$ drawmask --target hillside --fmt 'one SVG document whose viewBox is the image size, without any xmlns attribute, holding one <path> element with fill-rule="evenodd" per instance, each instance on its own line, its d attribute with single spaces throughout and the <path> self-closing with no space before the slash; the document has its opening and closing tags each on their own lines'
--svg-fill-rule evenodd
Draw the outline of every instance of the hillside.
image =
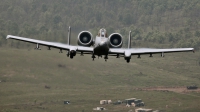
<svg viewBox="0 0 200 112">
<path fill-rule="evenodd" d="M 31 0 L 27 1 L 21 0 L 0 0 L 0 45 L 3 46 L 26 47 L 30 47 L 26 44 L 22 44 L 18 42 L 10 43 L 12 42 L 6 42 L 5 38 L 7 34 L 17 35 L 25 37 L 29 37 L 51 41 L 65 42 L 66 33 L 68 26 L 72 26 L 73 36 L 75 39 L 79 32 L 83 30 L 87 30 L 91 31 L 95 36 L 98 29 L 104 27 L 108 30 L 109 33 L 116 32 L 120 33 L 124 36 L 126 41 L 129 29 L 133 31 L 133 38 L 134 40 L 133 45 L 136 47 L 144 46 L 142 47 L 194 47 L 199 50 L 200 43 L 199 36 L 200 38 L 199 21 L 200 4 L 199 0 L 152 0 L 146 1 L 148 0 L 108 0 L 110 1 L 103 0 L 99 1 L 87 0 L 78 0 L 74 1 L 66 0 L 65 1 L 61 0 L 56 1 L 50 0 Z M 157 45 L 153 44 L 156 43 Z"/>
<path fill-rule="evenodd" d="M 182 93 L 155 91 L 140 91 L 144 88 L 161 87 L 185 87 L 189 85 L 200 85 L 199 66 L 200 58 L 200 52 L 192 53 L 182 53 L 168 54 L 163 58 L 156 54 L 152 59 L 145 55 L 140 59 L 133 57 L 130 63 L 128 65 L 123 58 L 117 59 L 114 56 L 109 58 L 108 62 L 106 62 L 102 59 L 97 59 L 93 62 L 90 56 L 86 55 L 82 57 L 77 55 L 73 60 L 67 58 L 65 54 L 59 54 L 57 50 L 48 51 L 44 49 L 40 51 L 31 49 L 31 50 L 10 48 L 1 48 L 0 51 L 1 56 L 0 61 L 0 81 L 1 79 L 0 88 L 1 88 L 0 93 L 0 111 L 4 112 L 11 111 L 19 112 L 32 111 L 64 111 L 90 111 L 95 107 L 99 106 L 99 100 L 106 99 L 110 99 L 115 102 L 119 99 L 123 100 L 123 99 L 132 97 L 141 98 L 146 104 L 145 108 L 150 108 L 169 111 L 167 112 L 180 111 L 194 111 L 199 110 L 199 93 L 197 92 Z M 110 111 L 127 111 L 135 108 L 126 108 L 124 104 L 119 106 L 109 105 L 102 105 Z M 71 100 L 71 105 L 64 105 L 63 100 Z M 169 105 L 170 108 L 166 109 L 165 105 Z M 46 89 L 45 86 L 50 87 L 50 89 Z"/>
</svg>

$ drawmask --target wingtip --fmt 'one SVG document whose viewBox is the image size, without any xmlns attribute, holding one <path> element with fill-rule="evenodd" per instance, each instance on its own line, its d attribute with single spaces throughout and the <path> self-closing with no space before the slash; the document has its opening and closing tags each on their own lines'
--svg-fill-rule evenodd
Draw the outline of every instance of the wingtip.
<svg viewBox="0 0 200 112">
<path fill-rule="evenodd" d="M 195 53 L 195 49 L 193 48 L 192 52 L 193 50 L 193 53 Z"/>
<path fill-rule="evenodd" d="M 6 39 L 9 39 L 11 35 L 7 35 Z"/>
</svg>

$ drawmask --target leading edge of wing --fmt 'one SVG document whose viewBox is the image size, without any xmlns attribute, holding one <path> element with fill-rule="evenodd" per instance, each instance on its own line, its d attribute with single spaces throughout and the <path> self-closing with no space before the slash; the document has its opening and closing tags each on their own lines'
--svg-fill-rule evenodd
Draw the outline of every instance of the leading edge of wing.
<svg viewBox="0 0 200 112">
<path fill-rule="evenodd" d="M 185 52 L 194 51 L 194 48 L 177 48 L 163 49 L 148 48 L 134 48 L 128 49 L 120 48 L 122 49 L 118 48 L 120 49 L 116 48 L 111 48 L 109 53 L 112 54 L 123 54 L 127 51 L 131 53 L 132 55 L 143 54 L 152 54 L 161 53 L 165 53 L 180 52 Z"/>
<path fill-rule="evenodd" d="M 6 39 L 12 39 L 26 42 L 33 43 L 46 46 L 57 48 L 60 48 L 68 50 L 70 47 L 69 45 L 60 43 L 52 42 L 45 41 L 34 39 L 22 37 L 10 35 L 7 35 Z"/>
<path fill-rule="evenodd" d="M 55 42 L 51 42 L 45 41 L 34 39 L 22 37 L 10 35 L 7 35 L 6 39 L 12 39 L 26 42 L 33 43 L 46 46 L 50 47 L 54 47 L 55 48 L 68 50 L 72 49 L 80 52 L 93 52 L 93 48 L 89 47 L 75 46 L 64 44 Z"/>
<path fill-rule="evenodd" d="M 146 48 L 142 48 L 138 49 L 130 49 L 130 51 L 132 55 L 137 54 L 148 54 L 153 53 L 151 54 L 160 53 L 166 53 L 181 52 L 185 52 L 194 51 L 194 48 L 176 48 L 164 49 L 160 49 Z"/>
</svg>

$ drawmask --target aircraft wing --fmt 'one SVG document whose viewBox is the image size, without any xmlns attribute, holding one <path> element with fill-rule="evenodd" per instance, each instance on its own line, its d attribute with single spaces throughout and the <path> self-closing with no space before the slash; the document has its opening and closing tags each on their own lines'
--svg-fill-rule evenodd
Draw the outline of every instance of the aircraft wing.
<svg viewBox="0 0 200 112">
<path fill-rule="evenodd" d="M 75 50 L 79 52 L 84 52 L 91 53 L 93 52 L 93 48 L 89 47 L 75 46 L 64 44 L 55 42 L 51 42 L 39 40 L 22 37 L 9 35 L 5 38 L 8 39 L 12 39 L 26 42 L 33 43 L 39 45 L 41 45 L 49 47 L 57 48 L 63 50 Z"/>
<path fill-rule="evenodd" d="M 123 55 L 126 57 L 130 57 L 132 55 L 138 55 L 149 54 L 166 53 L 181 52 L 185 52 L 194 51 L 194 48 L 180 48 L 164 49 L 147 48 L 132 48 L 128 49 L 122 48 L 110 48 L 109 53 L 110 56 Z M 70 45 L 66 44 L 59 43 L 53 42 L 44 41 L 40 40 L 27 38 L 23 37 L 8 35 L 6 39 L 12 39 L 27 42 L 37 44 L 37 46 L 41 45 L 46 46 L 50 48 L 51 47 L 56 48 L 62 50 L 67 50 L 69 51 L 74 50 L 82 54 L 92 54 L 93 52 L 93 48 L 91 47 L 75 46 Z"/>
<path fill-rule="evenodd" d="M 109 53 L 112 54 L 118 54 L 125 55 L 125 53 L 127 53 L 131 55 L 138 55 L 147 54 L 151 54 L 166 53 L 181 52 L 185 52 L 194 51 L 194 48 L 178 48 L 164 49 L 148 48 L 139 48 L 123 49 L 117 49 L 111 48 L 113 49 L 110 49 Z"/>
</svg>

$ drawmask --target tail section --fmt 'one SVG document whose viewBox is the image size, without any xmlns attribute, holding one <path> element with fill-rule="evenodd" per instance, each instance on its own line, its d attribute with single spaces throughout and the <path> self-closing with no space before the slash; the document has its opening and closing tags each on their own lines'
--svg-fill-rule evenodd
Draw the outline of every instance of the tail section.
<svg viewBox="0 0 200 112">
<path fill-rule="evenodd" d="M 69 25 L 68 34 L 68 45 L 70 45 L 71 32 L 71 27 Z"/>
<path fill-rule="evenodd" d="M 131 30 L 129 33 L 128 45 L 128 49 L 132 48 L 131 47 Z"/>
</svg>

